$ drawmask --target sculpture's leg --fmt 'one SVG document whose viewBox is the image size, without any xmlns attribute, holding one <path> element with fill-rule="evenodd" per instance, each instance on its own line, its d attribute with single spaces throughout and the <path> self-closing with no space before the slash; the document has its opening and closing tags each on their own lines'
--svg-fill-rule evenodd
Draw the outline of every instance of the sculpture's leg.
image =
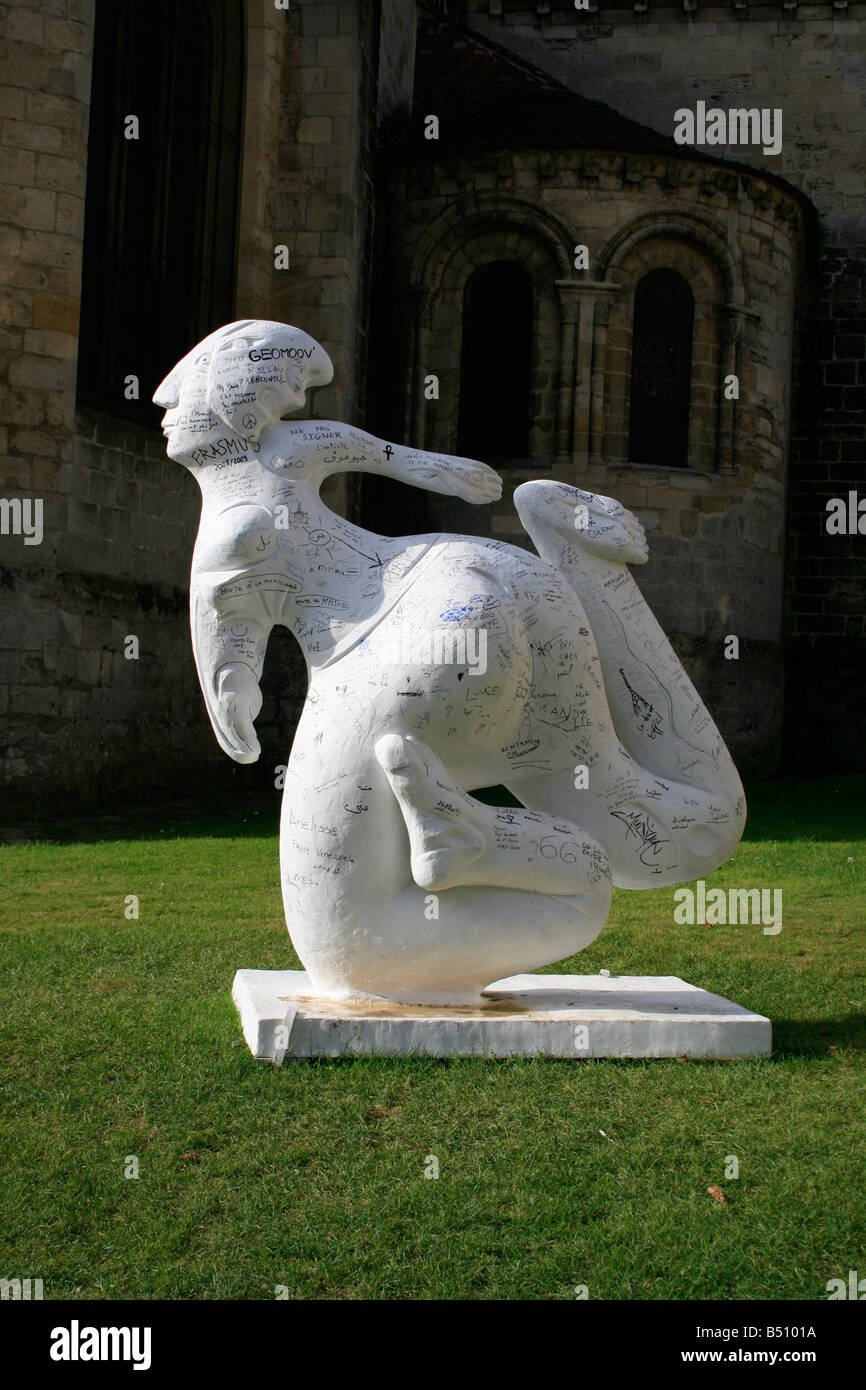
<svg viewBox="0 0 866 1390">
<path fill-rule="evenodd" d="M 627 563 L 643 563 L 648 555 L 641 524 L 620 503 L 558 483 L 532 482 L 518 487 L 513 498 L 522 522 L 543 557 L 561 572 L 581 600 L 595 636 L 613 722 L 622 745 L 643 767 L 658 775 L 701 789 L 724 801 L 743 826 L 746 806 L 739 777 L 716 726 L 627 568 Z"/>
<path fill-rule="evenodd" d="M 576 789 L 572 770 L 527 777 L 506 784 L 525 806 L 553 818 L 570 817 L 580 822 L 585 832 L 601 845 L 609 861 L 614 885 L 634 890 L 657 888 L 709 875 L 733 855 L 741 835 L 740 824 L 723 803 L 702 792 L 672 781 L 663 783 L 627 758 L 621 763 L 615 756 L 610 763 L 594 770 L 588 788 Z"/>
<path fill-rule="evenodd" d="M 505 782 L 525 805 L 552 815 L 573 816 L 609 855 L 615 885 L 637 889 L 681 882 L 711 873 L 730 857 L 739 842 L 745 819 L 745 800 L 737 771 L 708 713 L 625 565 L 646 559 L 646 544 L 639 523 L 617 503 L 558 484 L 533 482 L 516 489 L 515 500 L 522 521 L 540 551 L 578 599 L 590 631 L 584 635 L 600 665 L 608 721 L 596 712 L 591 730 L 570 732 L 559 711 L 588 706 L 580 688 L 586 677 L 576 670 L 580 700 L 558 699 L 558 710 L 545 709 L 557 755 L 550 773 Z M 573 769 L 566 764 L 574 753 Z"/>
<path fill-rule="evenodd" d="M 569 822 L 522 815 L 519 822 L 551 833 L 536 836 L 537 846 L 522 842 L 530 855 L 537 848 L 537 871 L 528 864 L 523 888 L 472 883 L 447 888 L 419 886 L 411 872 L 413 841 L 404 816 L 411 797 L 395 795 L 394 782 L 373 751 L 385 735 L 363 731 L 367 708 L 362 699 L 348 707 L 339 691 L 314 690 L 301 718 L 286 776 L 281 829 L 282 882 L 287 925 L 315 993 L 339 996 L 369 995 L 420 1003 L 474 1003 L 489 982 L 520 971 L 537 969 L 584 949 L 602 929 L 610 907 L 611 886 L 604 854 Z M 549 891 L 548 867 L 557 856 L 557 874 L 574 873 L 575 891 L 558 895 Z M 522 841 L 508 818 L 519 812 L 503 811 L 501 848 L 504 855 L 512 833 L 518 851 Z M 485 807 L 484 840 L 495 840 L 496 810 Z M 442 798 L 456 805 L 451 779 L 443 778 Z M 455 817 L 455 850 L 460 850 L 460 815 Z M 472 855 L 478 847 L 471 833 L 464 846 Z M 487 843 L 474 861 L 480 871 Z"/>
<path fill-rule="evenodd" d="M 522 889 L 556 895 L 573 895 L 585 891 L 588 872 L 594 880 L 608 875 L 607 860 L 601 848 L 570 820 L 517 809 L 490 807 L 476 800 L 456 784 L 432 749 L 411 735 L 389 734 L 379 739 L 374 750 L 400 806 L 410 839 L 412 877 L 419 886 L 433 890 L 482 885 Z"/>
</svg>

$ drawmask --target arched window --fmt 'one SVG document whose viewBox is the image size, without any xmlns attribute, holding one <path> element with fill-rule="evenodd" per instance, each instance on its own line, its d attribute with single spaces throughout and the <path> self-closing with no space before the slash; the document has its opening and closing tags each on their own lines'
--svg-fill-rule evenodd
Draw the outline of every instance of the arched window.
<svg viewBox="0 0 866 1390">
<path fill-rule="evenodd" d="M 692 291 L 683 277 L 669 269 L 656 269 L 646 274 L 635 289 L 628 458 L 630 462 L 672 467 L 686 467 L 688 463 L 689 420 L 694 302 Z"/>
<path fill-rule="evenodd" d="M 97 0 L 87 176 L 78 388 L 80 403 L 150 422 L 155 418 L 149 396 L 172 365 L 209 331 L 234 317 L 244 74 L 244 0 L 150 0 Z M 124 379 L 131 374 L 140 378 L 140 402 L 124 399 Z M 135 133 L 127 118 L 137 117 L 137 138 L 126 138 L 126 132 Z"/>
<path fill-rule="evenodd" d="M 496 467 L 523 466 L 528 462 L 532 352 L 533 294 L 531 279 L 525 269 L 512 261 L 493 261 L 472 273 L 464 289 L 458 439 L 457 454 L 480 459 Z"/>
</svg>

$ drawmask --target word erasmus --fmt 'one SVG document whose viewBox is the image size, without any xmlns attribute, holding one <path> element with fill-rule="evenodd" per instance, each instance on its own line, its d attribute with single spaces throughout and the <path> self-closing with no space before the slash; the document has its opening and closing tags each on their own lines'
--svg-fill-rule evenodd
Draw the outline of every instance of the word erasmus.
<svg viewBox="0 0 866 1390">
<path fill-rule="evenodd" d="M 194 463 L 203 463 L 218 457 L 233 456 L 241 457 L 249 449 L 257 453 L 261 446 L 254 437 L 234 436 L 230 438 L 222 437 L 207 445 L 202 446 L 192 451 L 190 456 Z"/>
<path fill-rule="evenodd" d="M 782 109 L 737 108 L 726 111 L 719 108 L 707 109 L 705 101 L 697 101 L 694 114 L 689 108 L 680 108 L 674 114 L 674 141 L 681 145 L 761 145 L 764 155 L 778 155 L 782 148 Z"/>
<path fill-rule="evenodd" d="M 134 1370 L 148 1370 L 151 1365 L 151 1327 L 102 1327 L 86 1326 L 81 1328 L 77 1319 L 73 1319 L 69 1328 L 57 1326 L 51 1331 L 50 1358 L 56 1361 L 132 1361 Z"/>
<path fill-rule="evenodd" d="M 764 935 L 778 935 L 782 928 L 782 889 L 773 889 L 773 914 L 770 914 L 770 889 L 729 889 L 727 895 L 723 889 L 711 889 L 707 894 L 705 880 L 697 880 L 696 892 L 689 888 L 675 889 L 674 897 L 677 904 L 674 911 L 674 923 L 710 925 L 764 924 Z"/>
<path fill-rule="evenodd" d="M 487 630 L 483 628 L 444 627 L 425 632 L 402 630 L 387 636 L 377 654 L 383 662 L 394 665 L 430 667 L 445 664 L 468 665 L 470 675 L 484 675 L 487 670 Z"/>
</svg>

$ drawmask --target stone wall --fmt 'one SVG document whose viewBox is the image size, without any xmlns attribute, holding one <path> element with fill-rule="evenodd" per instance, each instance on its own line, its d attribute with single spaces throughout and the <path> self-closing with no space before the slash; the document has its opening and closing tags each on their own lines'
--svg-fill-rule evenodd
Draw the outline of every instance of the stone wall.
<svg viewBox="0 0 866 1390">
<path fill-rule="evenodd" d="M 782 106 L 786 139 L 780 159 L 730 149 L 729 156 L 781 173 L 813 199 L 827 231 L 819 277 L 797 270 L 796 219 L 778 216 L 783 196 L 746 172 L 762 209 L 702 176 L 674 193 L 646 166 L 601 165 L 583 181 L 551 151 L 518 151 L 500 165 L 472 160 L 388 189 L 375 156 L 381 130 L 409 134 L 416 18 L 411 0 L 296 0 L 286 12 L 266 0 L 247 0 L 247 80 L 236 313 L 299 322 L 333 353 L 338 377 L 312 404 L 315 414 L 362 421 L 382 434 L 453 446 L 447 389 L 437 418 L 419 398 L 411 326 L 426 288 L 412 268 L 420 238 L 447 208 L 458 225 L 470 201 L 495 191 L 542 211 L 563 229 L 555 280 L 579 280 L 562 262 L 570 240 L 591 243 L 600 282 L 617 278 L 603 256 L 629 218 L 671 207 L 735 231 L 758 319 L 744 318 L 738 343 L 743 392 L 735 439 L 716 427 L 719 458 L 731 452 L 735 467 L 660 478 L 630 469 L 621 455 L 626 424 L 627 324 L 578 287 L 549 290 L 543 341 L 570 343 L 581 370 L 575 393 L 540 377 L 533 451 L 577 481 L 616 493 L 645 516 L 654 546 L 646 587 L 737 750 L 767 757 L 777 741 L 781 697 L 779 609 L 790 324 L 783 320 L 791 301 L 812 315 L 795 337 L 796 385 L 790 476 L 786 638 L 789 751 L 799 765 L 862 765 L 863 669 L 864 562 L 858 537 L 829 537 L 824 526 L 826 500 L 862 486 L 866 425 L 863 296 L 866 250 L 862 208 L 864 5 L 731 10 L 611 6 L 581 17 L 564 1 L 463 0 L 466 21 L 582 93 L 670 135 L 674 108 L 697 100 Z M 0 497 L 8 504 L 42 500 L 44 539 L 34 546 L 13 531 L 0 535 L 0 782 L 10 814 L 188 787 L 269 781 L 286 755 L 304 683 L 303 663 L 289 635 L 275 632 L 265 671 L 261 766 L 239 770 L 215 746 L 195 678 L 184 612 L 199 500 L 192 480 L 166 460 L 159 431 L 76 409 L 75 388 L 94 0 L 23 0 L 0 6 L 0 284 Z M 434 333 L 447 385 L 460 274 L 446 255 Z M 705 318 L 705 366 L 715 373 L 727 348 L 722 324 Z M 405 489 L 396 524 L 411 532 L 420 493 Z M 495 234 L 514 253 L 534 234 L 513 222 Z M 718 643 L 729 630 L 743 638 L 740 663 L 723 662 Z M 327 497 L 339 509 L 355 507 L 354 479 Z M 273 265 L 278 243 L 290 249 L 289 270 Z M 683 255 L 683 241 L 657 242 L 666 255 Z M 139 638 L 138 661 L 123 656 L 130 634 Z M 519 539 L 502 511 L 496 533 Z M 695 542 L 705 567 L 695 583 Z"/>
<path fill-rule="evenodd" d="M 866 107 L 862 101 L 866 55 L 866 3 L 835 4 L 830 0 L 808 5 L 750 4 L 739 9 L 697 0 L 693 8 L 649 0 L 645 11 L 603 0 L 589 13 L 575 11 L 572 0 L 549 0 L 546 14 L 531 0 L 462 0 L 467 24 L 586 97 L 597 99 L 662 134 L 674 136 L 674 112 L 703 98 L 710 106 L 782 108 L 783 144 L 780 155 L 764 155 L 760 147 L 706 147 L 706 152 L 724 155 L 779 175 L 803 189 L 827 219 L 852 224 L 864 215 L 857 205 L 866 177 Z"/>
<path fill-rule="evenodd" d="M 68 523 L 84 525 L 94 503 L 85 495 L 61 495 L 62 466 L 71 461 L 75 428 L 75 377 L 80 290 L 93 7 L 89 0 L 43 0 L 33 4 L 1 7 L 0 178 L 3 182 L 3 226 L 0 232 L 0 275 L 2 279 L 0 346 L 0 492 L 6 500 L 39 500 L 43 507 L 44 541 L 28 546 L 22 534 L 0 535 L 2 611 L 0 618 L 0 715 L 3 721 L 3 783 L 8 798 L 34 803 L 73 785 L 74 746 L 57 747 L 57 733 L 79 719 L 88 695 L 102 677 L 100 642 L 91 640 L 85 651 L 81 606 L 55 592 L 61 545 Z"/>
<path fill-rule="evenodd" d="M 866 242 L 852 239 L 845 245 L 825 243 L 818 282 L 812 288 L 811 330 L 801 345 L 791 459 L 786 610 L 786 764 L 794 769 L 845 771 L 866 768 L 866 750 L 862 736 L 866 720 L 866 542 L 864 534 L 830 534 L 827 529 L 827 500 L 866 497 L 866 311 Z"/>
<path fill-rule="evenodd" d="M 34 0 L 34 4 L 1 5 L 0 173 L 5 195 L 0 243 L 0 496 L 10 502 L 39 498 L 43 504 L 44 540 L 33 546 L 14 533 L 0 536 L 0 743 L 5 812 L 13 814 L 232 782 L 273 781 L 275 764 L 285 762 L 304 687 L 303 660 L 288 634 L 275 633 L 265 672 L 261 764 L 241 771 L 217 749 L 198 689 L 187 628 L 188 576 L 198 517 L 198 490 L 183 470 L 166 459 L 159 430 L 76 409 L 75 386 L 94 9 L 93 0 Z M 362 409 L 372 213 L 372 148 L 380 51 L 375 9 L 352 0 L 300 0 L 285 12 L 266 0 L 248 0 L 246 104 L 236 314 L 298 322 L 330 348 L 338 377 L 316 405 L 316 413 L 357 420 Z M 384 0 L 381 16 L 393 61 L 383 75 L 382 107 L 393 114 L 406 101 L 414 32 L 414 7 Z M 289 246 L 290 270 L 275 269 L 274 246 Z M 124 656 L 128 635 L 140 641 L 137 661 Z M 350 500 L 336 487 L 327 499 L 340 509 Z"/>
<path fill-rule="evenodd" d="M 783 113 L 783 146 L 780 156 L 764 155 L 759 147 L 708 150 L 782 175 L 811 198 L 824 230 L 818 269 L 804 286 L 798 306 L 810 308 L 795 348 L 798 362 L 790 475 L 785 622 L 786 709 L 784 758 L 790 768 L 822 771 L 866 768 L 866 745 L 858 735 L 864 720 L 866 577 L 862 537 L 827 536 L 825 525 L 828 498 L 866 495 L 866 371 L 864 341 L 866 134 L 866 4 L 836 3 L 720 7 L 699 1 L 693 9 L 650 2 L 644 11 L 603 0 L 585 15 L 563 0 L 541 6 L 528 0 L 464 0 L 461 8 L 469 25 L 584 95 L 597 98 L 663 134 L 673 134 L 675 110 L 703 99 L 710 105 L 779 108 Z"/>
<path fill-rule="evenodd" d="M 641 588 L 680 651 L 736 755 L 745 766 L 770 768 L 779 755 L 783 697 L 782 622 L 786 460 L 788 454 L 793 315 L 805 252 L 805 210 L 785 189 L 759 177 L 674 159 L 587 150 L 525 150 L 460 157 L 447 147 L 426 161 L 404 166 L 391 181 L 393 301 L 408 307 L 391 343 L 401 342 L 391 388 L 408 379 L 412 438 L 444 451 L 455 451 L 463 287 L 476 266 L 499 258 L 519 261 L 532 277 L 536 307 L 533 463 L 526 469 L 509 470 L 505 495 L 493 518 L 493 533 L 518 545 L 526 541 L 509 499 L 514 485 L 552 469 L 557 479 L 617 497 L 641 517 L 651 542 L 651 562 L 639 573 Z M 627 451 L 633 293 L 640 276 L 657 265 L 679 271 L 697 299 L 693 380 L 694 467 L 669 469 L 629 464 Z M 569 268 L 576 243 L 589 247 L 589 269 L 584 274 Z M 739 377 L 740 401 L 725 402 L 722 384 L 729 371 Z M 439 376 L 439 400 L 424 400 L 424 379 L 430 371 Z M 724 659 L 725 637 L 739 638 L 739 661 Z"/>
</svg>

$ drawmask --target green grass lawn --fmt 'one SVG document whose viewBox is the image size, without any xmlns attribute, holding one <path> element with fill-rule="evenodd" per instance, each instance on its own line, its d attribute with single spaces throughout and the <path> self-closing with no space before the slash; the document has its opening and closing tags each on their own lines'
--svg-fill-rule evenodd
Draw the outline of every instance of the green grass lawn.
<svg viewBox="0 0 866 1390">
<path fill-rule="evenodd" d="M 249 1057 L 229 996 L 235 969 L 295 967 L 279 900 L 275 802 L 208 816 L 165 811 L 90 826 L 52 826 L 52 839 L 3 848 L 0 1173 L 0 1277 L 43 1278 L 46 1298 L 273 1299 L 276 1284 L 298 1298 L 570 1299 L 585 1284 L 591 1299 L 823 1299 L 828 1279 L 866 1272 L 866 1054 L 866 778 L 852 777 L 817 783 L 783 782 L 752 787 L 747 834 L 734 859 L 710 880 L 711 885 L 783 889 L 784 930 L 773 938 L 756 926 L 675 926 L 673 890 L 616 894 L 610 921 L 592 948 L 556 968 L 567 971 L 676 974 L 771 1017 L 776 1050 L 770 1059 L 737 1062 L 360 1059 L 272 1067 Z M 426 1155 L 439 1158 L 439 1180 L 424 1180 Z M 123 916 L 128 893 L 140 898 L 139 920 Z M 138 1180 L 124 1177 L 127 1155 L 139 1158 Z M 739 1179 L 724 1178 L 729 1155 L 739 1160 Z"/>
</svg>

